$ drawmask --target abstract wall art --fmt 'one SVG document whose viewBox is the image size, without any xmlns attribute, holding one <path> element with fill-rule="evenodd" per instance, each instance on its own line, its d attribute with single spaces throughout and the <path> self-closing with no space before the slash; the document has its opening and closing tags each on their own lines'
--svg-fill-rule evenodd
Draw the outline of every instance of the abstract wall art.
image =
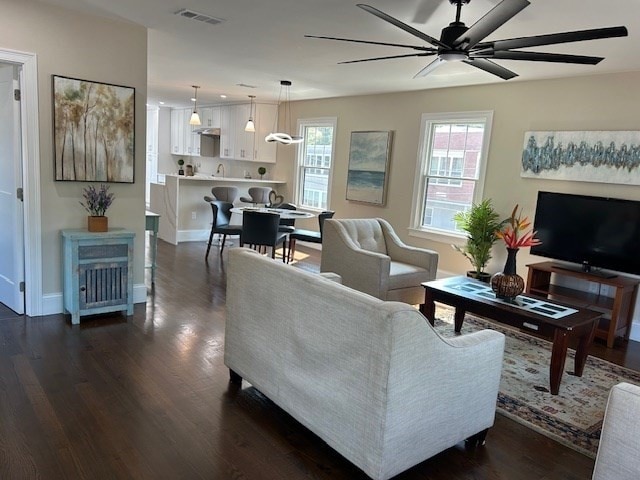
<svg viewBox="0 0 640 480">
<path fill-rule="evenodd" d="M 640 185 L 640 131 L 539 131 L 525 133 L 522 157 L 521 177 L 557 180 Z"/>
<path fill-rule="evenodd" d="M 386 193 L 392 138 L 392 131 L 353 131 L 351 135 L 346 196 L 346 200 L 369 203 L 377 205 L 384 205 Z"/>
<path fill-rule="evenodd" d="M 65 181 L 109 182 L 134 183 L 134 166 L 135 92 L 134 88 L 76 79 L 53 75 L 53 94 L 55 179 Z"/>
</svg>

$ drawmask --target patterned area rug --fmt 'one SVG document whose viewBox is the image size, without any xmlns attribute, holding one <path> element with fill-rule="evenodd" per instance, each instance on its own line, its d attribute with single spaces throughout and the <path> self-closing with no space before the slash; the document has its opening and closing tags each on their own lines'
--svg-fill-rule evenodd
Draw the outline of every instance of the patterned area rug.
<svg viewBox="0 0 640 480">
<path fill-rule="evenodd" d="M 462 329 L 462 334 L 487 328 L 499 331 L 506 335 L 504 362 L 498 399 L 498 412 L 586 455 L 594 458 L 597 450 L 606 403 L 611 387 L 623 381 L 640 385 L 640 373 L 594 357 L 589 356 L 582 377 L 572 376 L 574 351 L 569 349 L 559 393 L 555 396 L 549 393 L 549 367 L 551 352 L 551 342 L 536 338 L 512 328 L 467 314 Z M 445 338 L 456 335 L 453 329 L 453 309 L 437 305 L 435 329 Z"/>
</svg>

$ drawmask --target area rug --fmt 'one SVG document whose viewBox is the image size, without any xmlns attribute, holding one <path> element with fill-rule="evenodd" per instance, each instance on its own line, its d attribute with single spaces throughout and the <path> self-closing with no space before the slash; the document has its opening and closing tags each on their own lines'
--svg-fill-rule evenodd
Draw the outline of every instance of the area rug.
<svg viewBox="0 0 640 480">
<path fill-rule="evenodd" d="M 549 383 L 549 366 L 551 354 L 551 342 L 531 336 L 512 328 L 467 314 L 462 329 L 462 334 L 487 328 L 503 332 L 506 337 L 503 367 L 498 399 L 498 412 L 588 456 L 595 457 L 598 446 L 604 413 L 610 389 L 619 382 L 627 382 L 640 385 L 640 373 L 591 356 L 587 359 L 582 378 L 572 375 L 575 351 L 570 349 L 568 354 L 558 396 L 548 393 Z M 435 329 L 445 338 L 456 335 L 453 329 L 453 309 L 437 304 Z"/>
</svg>

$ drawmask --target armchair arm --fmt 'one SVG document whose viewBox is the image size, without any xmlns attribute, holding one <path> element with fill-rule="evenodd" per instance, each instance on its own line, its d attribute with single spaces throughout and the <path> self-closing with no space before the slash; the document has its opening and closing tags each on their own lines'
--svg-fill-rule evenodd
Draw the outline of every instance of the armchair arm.
<svg viewBox="0 0 640 480">
<path fill-rule="evenodd" d="M 343 226 L 333 220 L 327 220 L 324 225 L 323 234 L 323 250 L 321 260 L 321 272 L 334 272 L 342 276 L 342 284 L 384 300 L 388 288 L 390 268 L 390 258 L 386 255 L 361 249 L 349 236 Z"/>
<path fill-rule="evenodd" d="M 429 271 L 435 279 L 439 255 L 437 251 L 415 247 L 407 245 L 400 239 L 388 222 L 382 219 L 378 219 L 381 225 L 384 235 L 388 253 L 392 260 L 422 267 Z"/>
</svg>

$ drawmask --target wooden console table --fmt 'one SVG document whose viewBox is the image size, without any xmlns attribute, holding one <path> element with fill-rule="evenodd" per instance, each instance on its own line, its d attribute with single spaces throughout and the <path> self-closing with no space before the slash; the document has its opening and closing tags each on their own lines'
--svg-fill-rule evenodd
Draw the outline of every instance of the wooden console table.
<svg viewBox="0 0 640 480">
<path fill-rule="evenodd" d="M 526 293 L 542 296 L 603 313 L 596 332 L 596 337 L 605 340 L 608 348 L 613 348 L 617 336 L 628 340 L 632 321 L 635 301 L 640 280 L 617 273 L 612 279 L 588 273 L 566 269 L 563 265 L 549 261 L 528 265 L 528 278 L 526 286 Z M 568 277 L 614 287 L 615 293 L 613 298 L 596 293 L 587 292 L 554 284 L 551 277 L 553 273 L 556 277 Z"/>
</svg>

